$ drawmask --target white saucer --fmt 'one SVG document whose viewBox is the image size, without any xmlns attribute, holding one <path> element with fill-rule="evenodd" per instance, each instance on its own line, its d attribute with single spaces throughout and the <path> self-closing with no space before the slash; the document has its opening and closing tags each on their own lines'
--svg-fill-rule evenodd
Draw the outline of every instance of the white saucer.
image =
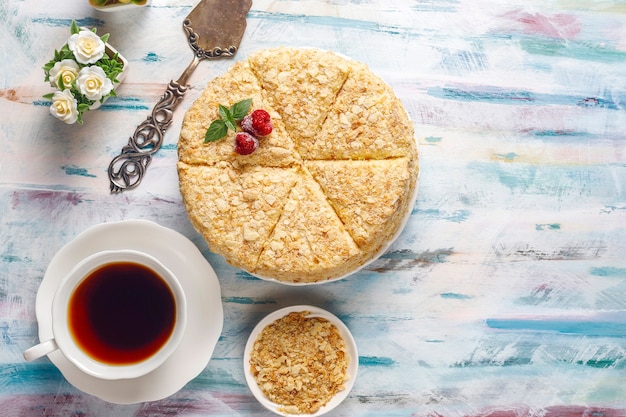
<svg viewBox="0 0 626 417">
<path fill-rule="evenodd" d="M 36 301 L 36 314 L 39 326 L 39 339 L 44 341 L 52 338 L 51 309 L 53 295 L 61 279 L 82 259 L 99 251 L 117 249 L 133 249 L 143 251 L 157 258 L 178 276 L 186 295 L 189 314 L 185 334 L 178 348 L 159 368 L 141 378 L 121 380 L 102 380 L 83 373 L 57 350 L 47 356 L 70 383 L 80 390 L 112 403 L 127 404 L 158 400 L 170 396 L 179 390 L 188 382 L 200 374 L 209 362 L 223 327 L 223 312 L 219 282 L 213 269 L 195 245 L 184 236 L 172 230 L 144 220 L 129 220 L 119 222 L 101 224 L 87 229 L 59 251 L 49 265 L 38 291 Z"/>
</svg>

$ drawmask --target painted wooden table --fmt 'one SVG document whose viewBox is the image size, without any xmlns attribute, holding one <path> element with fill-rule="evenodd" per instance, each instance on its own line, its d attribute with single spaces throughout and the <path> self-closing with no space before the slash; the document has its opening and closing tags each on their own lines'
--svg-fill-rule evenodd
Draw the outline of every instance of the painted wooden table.
<svg viewBox="0 0 626 417">
<path fill-rule="evenodd" d="M 259 280 L 229 266 L 210 251 L 188 221 L 177 186 L 176 145 L 183 113 L 208 82 L 232 65 L 232 60 L 202 62 L 189 81 L 191 87 L 139 189 L 111 196 L 106 167 L 163 92 L 169 80 L 176 79 L 191 58 L 180 23 L 196 2 L 191 0 L 153 0 L 149 6 L 126 12 L 103 13 L 90 8 L 86 1 L 0 0 L 1 97 L 0 162 L 0 411 L 3 416 L 253 416 L 270 415 L 253 398 L 244 382 L 242 355 L 247 336 L 260 317 L 283 306 L 302 302 L 323 307 L 340 316 L 352 331 L 359 348 L 360 372 L 349 398 L 330 414 L 336 416 L 626 416 L 626 6 L 623 1 L 533 0 L 255 0 L 248 17 L 248 28 L 235 61 L 263 47 L 282 45 L 327 48 L 366 63 L 395 89 L 415 123 L 421 162 L 420 191 L 408 225 L 393 247 L 374 264 L 345 280 L 313 287 L 287 287 Z M 208 366 L 180 391 L 163 400 L 129 405 L 111 404 L 73 388 L 47 358 L 26 364 L 21 351 L 39 341 L 34 299 L 45 271 L 58 250 L 92 225 L 126 219 L 146 219 L 184 234 L 200 249 L 219 275 L 225 316 L 223 331 Z M 49 114 L 42 66 L 66 39 L 72 19 L 106 34 L 130 63 L 130 71 L 117 96 L 86 116 L 84 125 L 66 125 Z"/>
</svg>

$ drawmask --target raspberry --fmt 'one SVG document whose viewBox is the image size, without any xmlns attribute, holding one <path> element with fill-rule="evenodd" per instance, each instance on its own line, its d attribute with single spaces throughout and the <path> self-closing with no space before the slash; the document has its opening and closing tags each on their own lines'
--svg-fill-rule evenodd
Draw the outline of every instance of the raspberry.
<svg viewBox="0 0 626 417">
<path fill-rule="evenodd" d="M 257 109 L 250 114 L 244 117 L 241 121 L 241 126 L 244 131 L 258 137 L 261 136 L 265 136 L 269 135 L 272 131 L 271 117 L 267 111 L 261 109 Z"/>
<path fill-rule="evenodd" d="M 258 145 L 258 139 L 250 134 L 246 132 L 237 132 L 235 139 L 235 152 L 241 155 L 247 155 L 253 153 L 257 149 Z"/>
</svg>

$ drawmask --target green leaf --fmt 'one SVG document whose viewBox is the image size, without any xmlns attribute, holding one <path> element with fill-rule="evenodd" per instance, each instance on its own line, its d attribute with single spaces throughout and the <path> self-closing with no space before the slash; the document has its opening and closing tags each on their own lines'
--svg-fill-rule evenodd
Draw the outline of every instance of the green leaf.
<svg viewBox="0 0 626 417">
<path fill-rule="evenodd" d="M 227 135 L 228 129 L 224 120 L 214 120 L 211 124 L 207 130 L 205 136 L 204 143 L 216 141 Z"/>
<path fill-rule="evenodd" d="M 227 135 L 229 129 L 237 132 L 237 121 L 242 119 L 247 113 L 252 103 L 252 99 L 246 99 L 234 104 L 229 108 L 221 104 L 218 107 L 218 111 L 221 118 L 212 122 L 205 135 L 205 143 L 215 141 L 220 139 Z"/>
<path fill-rule="evenodd" d="M 224 122 L 227 127 L 228 128 L 236 132 L 237 128 L 235 123 L 234 120 L 230 119 L 228 119 L 224 120 Z"/>
<path fill-rule="evenodd" d="M 236 131 L 236 123 L 230 109 L 220 104 L 219 107 L 219 113 L 227 129 L 232 129 L 230 130 Z"/>
<path fill-rule="evenodd" d="M 50 61 L 43 66 L 44 74 L 44 80 L 45 82 L 49 82 L 50 80 L 50 70 L 53 68 L 56 61 L 52 60 L 53 61 Z"/>
<path fill-rule="evenodd" d="M 117 77 L 123 70 L 123 65 L 118 59 L 118 54 L 115 54 L 112 58 L 106 57 L 101 58 L 95 65 L 96 65 L 102 68 L 106 75 L 112 82 L 116 83 L 118 82 Z"/>
<path fill-rule="evenodd" d="M 246 115 L 252 103 L 252 99 L 246 99 L 231 105 L 230 112 L 235 120 L 239 120 L 243 119 Z"/>
<path fill-rule="evenodd" d="M 73 20 L 71 24 L 70 31 L 71 29 L 71 34 L 75 34 L 79 33 L 80 29 L 77 24 L 75 20 Z"/>
<path fill-rule="evenodd" d="M 43 66 L 44 71 L 48 73 L 54 66 L 55 65 L 55 61 L 50 61 Z"/>
<path fill-rule="evenodd" d="M 54 93 L 49 93 L 42 96 L 42 97 L 46 99 L 52 99 L 54 95 Z"/>
<path fill-rule="evenodd" d="M 110 34 L 108 33 L 100 37 L 101 40 L 105 43 L 107 43 L 110 36 Z"/>
<path fill-rule="evenodd" d="M 223 120 L 227 120 L 232 119 L 232 116 L 229 109 L 226 107 L 220 104 L 219 107 L 219 113 L 221 117 Z"/>
</svg>

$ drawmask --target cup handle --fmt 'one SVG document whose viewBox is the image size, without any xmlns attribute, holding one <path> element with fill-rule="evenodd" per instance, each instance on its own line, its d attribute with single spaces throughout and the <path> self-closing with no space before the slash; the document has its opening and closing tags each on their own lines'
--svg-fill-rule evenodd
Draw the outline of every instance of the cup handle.
<svg viewBox="0 0 626 417">
<path fill-rule="evenodd" d="M 58 349 L 58 345 L 56 343 L 54 339 L 51 339 L 46 341 L 32 347 L 23 352 L 24 359 L 29 362 L 39 358 L 52 352 Z"/>
</svg>

